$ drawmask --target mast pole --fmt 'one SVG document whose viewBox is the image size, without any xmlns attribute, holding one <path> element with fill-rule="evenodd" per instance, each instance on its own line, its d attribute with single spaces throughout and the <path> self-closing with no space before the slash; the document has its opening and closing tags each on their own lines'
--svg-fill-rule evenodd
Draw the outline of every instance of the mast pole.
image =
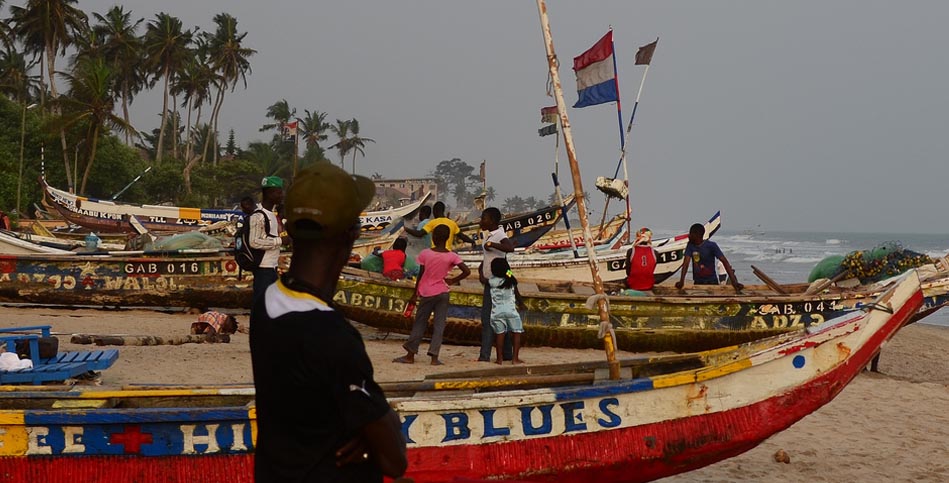
<svg viewBox="0 0 949 483">
<path fill-rule="evenodd" d="M 604 342 L 604 348 L 609 366 L 610 379 L 620 379 L 620 366 L 615 356 L 615 340 L 613 328 L 609 316 L 607 301 L 603 287 L 603 283 L 598 270 L 598 262 L 587 215 L 586 204 L 584 197 L 581 177 L 572 139 L 571 129 L 562 92 L 562 88 L 558 70 L 558 62 L 555 52 L 547 12 L 545 0 L 537 0 L 537 4 L 544 38 L 549 70 L 553 86 L 564 139 L 565 150 L 567 154 L 574 186 L 574 193 L 577 203 L 578 212 L 585 242 L 588 260 L 591 271 L 600 320 L 600 335 Z"/>
<path fill-rule="evenodd" d="M 624 142 L 622 143 L 620 163 L 617 167 L 614 178 L 618 175 L 620 164 L 624 172 L 624 179 L 627 189 L 626 203 L 627 211 L 627 225 L 628 231 L 631 235 L 631 211 L 629 197 L 629 183 L 627 163 L 627 144 L 633 124 L 640 99 L 641 94 L 643 90 L 645 80 L 649 70 L 650 64 L 646 64 L 638 91 L 629 121 L 625 131 Z"/>
</svg>

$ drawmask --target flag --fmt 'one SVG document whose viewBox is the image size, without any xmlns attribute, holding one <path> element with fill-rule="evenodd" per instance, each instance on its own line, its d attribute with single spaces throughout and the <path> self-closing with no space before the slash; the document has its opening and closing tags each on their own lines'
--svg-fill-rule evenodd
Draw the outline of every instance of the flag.
<svg viewBox="0 0 949 483">
<path fill-rule="evenodd" d="M 483 161 L 480 166 L 480 181 L 484 184 L 486 179 L 486 175 L 485 171 L 486 167 L 486 161 Z"/>
<path fill-rule="evenodd" d="M 298 122 L 300 121 L 294 121 L 296 122 L 288 123 L 284 124 L 283 129 L 283 138 L 286 140 L 292 140 L 296 138 L 297 134 Z"/>
<path fill-rule="evenodd" d="M 651 43 L 644 46 L 640 47 L 636 54 L 635 61 L 635 65 L 649 65 L 657 45 L 659 39 L 657 37 L 657 40 Z"/>
<path fill-rule="evenodd" d="M 574 68 L 577 78 L 577 87 L 579 98 L 577 102 L 573 107 L 578 108 L 610 102 L 614 102 L 618 100 L 614 66 L 611 58 L 614 54 L 613 45 L 612 30 L 605 34 L 594 46 L 582 54 L 574 58 Z"/>
<path fill-rule="evenodd" d="M 559 114 L 556 106 L 551 106 L 549 107 L 545 107 L 541 109 L 541 123 L 557 123 L 558 121 Z"/>
</svg>

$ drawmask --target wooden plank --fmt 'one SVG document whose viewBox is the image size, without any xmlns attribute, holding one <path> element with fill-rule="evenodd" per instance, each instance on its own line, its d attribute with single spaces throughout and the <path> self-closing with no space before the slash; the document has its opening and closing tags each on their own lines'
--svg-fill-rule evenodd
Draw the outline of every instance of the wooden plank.
<svg viewBox="0 0 949 483">
<path fill-rule="evenodd" d="M 755 266 L 751 265 L 754 274 L 760 279 L 769 287 L 773 290 L 780 294 L 785 295 L 788 293 L 781 285 L 776 282 Z"/>
</svg>

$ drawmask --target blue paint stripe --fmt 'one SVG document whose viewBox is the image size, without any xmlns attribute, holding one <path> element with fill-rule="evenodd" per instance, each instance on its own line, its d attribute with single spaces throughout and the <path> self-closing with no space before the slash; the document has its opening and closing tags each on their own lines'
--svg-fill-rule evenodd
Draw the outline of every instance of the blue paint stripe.
<svg viewBox="0 0 949 483">
<path fill-rule="evenodd" d="M 25 410 L 24 421 L 26 425 L 73 425 L 96 424 L 163 423 L 203 423 L 217 421 L 249 420 L 248 411 L 245 407 L 229 407 L 225 408 L 141 408 L 64 411 L 60 410 Z"/>
<path fill-rule="evenodd" d="M 610 102 L 617 102 L 617 97 L 615 79 L 610 80 L 594 85 L 582 90 L 578 91 L 579 98 L 576 104 L 573 105 L 574 108 L 580 108 Z"/>
<path fill-rule="evenodd" d="M 653 379 L 648 378 L 638 378 L 633 380 L 618 382 L 607 382 L 595 385 L 591 387 L 587 386 L 581 386 L 559 389 L 554 389 L 555 399 L 559 401 L 583 399 L 647 391 L 654 389 Z"/>
</svg>

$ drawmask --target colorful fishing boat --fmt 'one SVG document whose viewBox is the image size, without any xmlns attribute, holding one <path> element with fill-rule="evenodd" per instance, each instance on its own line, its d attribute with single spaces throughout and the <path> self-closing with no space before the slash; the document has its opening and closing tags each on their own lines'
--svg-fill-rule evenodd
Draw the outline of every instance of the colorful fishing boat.
<svg viewBox="0 0 949 483">
<path fill-rule="evenodd" d="M 578 229 L 569 230 L 564 229 L 550 231 L 535 242 L 530 248 L 531 251 L 546 251 L 571 249 L 573 247 L 582 247 L 586 245 L 581 236 Z M 594 242 L 595 246 L 606 245 L 612 244 L 615 237 L 623 229 L 627 222 L 626 214 L 619 214 L 601 226 L 595 229 Z M 623 239 L 621 244 L 627 243 L 629 239 Z M 571 236 L 574 242 L 571 245 Z"/>
<path fill-rule="evenodd" d="M 380 383 L 400 418 L 408 446 L 408 477 L 419 483 L 452 482 L 459 478 L 540 482 L 649 481 L 704 466 L 742 453 L 828 403 L 846 386 L 923 303 L 916 272 L 911 272 L 862 309 L 805 329 L 742 345 L 692 354 L 644 357 L 619 361 L 620 378 L 605 379 L 606 363 L 569 364 L 545 367 L 512 366 L 498 371 L 435 375 L 420 381 Z M 4 477 L 13 481 L 51 481 L 83 479 L 96 482 L 253 481 L 256 418 L 252 388 L 143 388 L 110 391 L 55 388 L 37 391 L 7 388 L 0 392 L 0 458 Z"/>
<path fill-rule="evenodd" d="M 509 263 L 518 276 L 528 279 L 554 279 L 592 282 L 589 262 L 586 257 L 586 248 L 580 250 L 580 257 L 575 257 L 569 249 L 551 253 L 510 253 L 507 258 Z M 688 234 L 683 233 L 678 235 L 653 242 L 657 263 L 654 274 L 655 283 L 661 283 L 681 268 L 683 254 L 688 241 Z M 624 245 L 617 248 L 612 243 L 596 247 L 597 270 L 602 281 L 607 282 L 625 280 L 626 256 L 629 245 Z M 706 230 L 705 237 L 707 239 L 715 234 L 721 226 L 721 212 L 716 212 L 704 225 Z M 468 263 L 481 263 L 478 254 L 470 254 L 462 257 Z M 624 225 L 620 230 L 621 236 L 626 234 Z"/>
<path fill-rule="evenodd" d="M 559 205 L 551 205 L 542 209 L 527 213 L 524 213 L 501 219 L 501 224 L 505 229 L 508 237 L 514 244 L 515 248 L 523 249 L 529 247 L 553 228 L 560 219 L 563 211 Z M 360 260 L 375 251 L 388 249 L 398 237 L 405 236 L 403 231 L 399 228 L 376 238 L 363 237 L 355 243 L 352 252 L 355 260 Z M 481 238 L 481 232 L 478 222 L 459 224 L 459 230 L 477 242 Z M 472 249 L 471 245 L 467 244 L 456 238 L 454 252 L 481 252 Z M 572 196 L 565 201 L 568 209 L 574 205 Z M 404 219 L 397 222 L 404 223 Z"/>
<path fill-rule="evenodd" d="M 239 269 L 231 254 L 217 250 L 202 250 L 198 249 L 167 252 L 124 252 L 120 255 L 101 254 L 79 255 L 0 255 L 0 302 L 89 306 L 132 307 L 250 307 L 250 280 L 241 280 Z"/>
<path fill-rule="evenodd" d="M 617 331 L 617 347 L 631 351 L 664 351 L 683 352 L 720 347 L 819 324 L 866 304 L 888 287 L 892 280 L 872 285 L 847 288 L 831 285 L 811 294 L 807 283 L 780 285 L 781 293 L 766 285 L 747 285 L 740 295 L 729 286 L 695 286 L 681 293 L 673 288 L 656 287 L 653 295 L 633 296 L 620 295 L 621 284 L 607 284 L 611 320 Z M 555 347 L 594 348 L 602 344 L 596 337 L 599 323 L 597 309 L 586 302 L 593 293 L 591 284 L 559 279 L 553 280 L 522 279 L 518 286 L 525 306 L 519 312 L 525 327 L 524 344 Z M 405 304 L 413 292 L 414 283 L 410 281 L 392 281 L 378 274 L 354 269 L 345 269 L 337 286 L 334 303 L 350 319 L 378 329 L 409 334 L 413 321 L 402 316 Z M 483 289 L 479 282 L 466 280 L 458 287 L 451 288 L 445 339 L 460 344 L 480 344 Z M 926 276 L 923 284 L 924 308 L 914 319 L 922 318 L 949 304 L 949 271 L 936 269 L 947 265 L 937 264 L 919 268 Z"/>
<path fill-rule="evenodd" d="M 129 221 L 134 217 L 146 230 L 162 233 L 191 231 L 200 227 L 221 221 L 234 222 L 244 214 L 238 210 L 209 209 L 156 205 L 135 205 L 75 195 L 49 186 L 43 178 L 39 181 L 49 202 L 68 222 L 85 227 L 97 232 L 118 233 L 135 233 Z M 430 191 L 414 202 L 404 206 L 375 211 L 368 211 L 361 214 L 360 219 L 364 231 L 373 231 L 383 229 L 396 219 L 405 217 L 416 211 L 431 195 Z"/>
</svg>

